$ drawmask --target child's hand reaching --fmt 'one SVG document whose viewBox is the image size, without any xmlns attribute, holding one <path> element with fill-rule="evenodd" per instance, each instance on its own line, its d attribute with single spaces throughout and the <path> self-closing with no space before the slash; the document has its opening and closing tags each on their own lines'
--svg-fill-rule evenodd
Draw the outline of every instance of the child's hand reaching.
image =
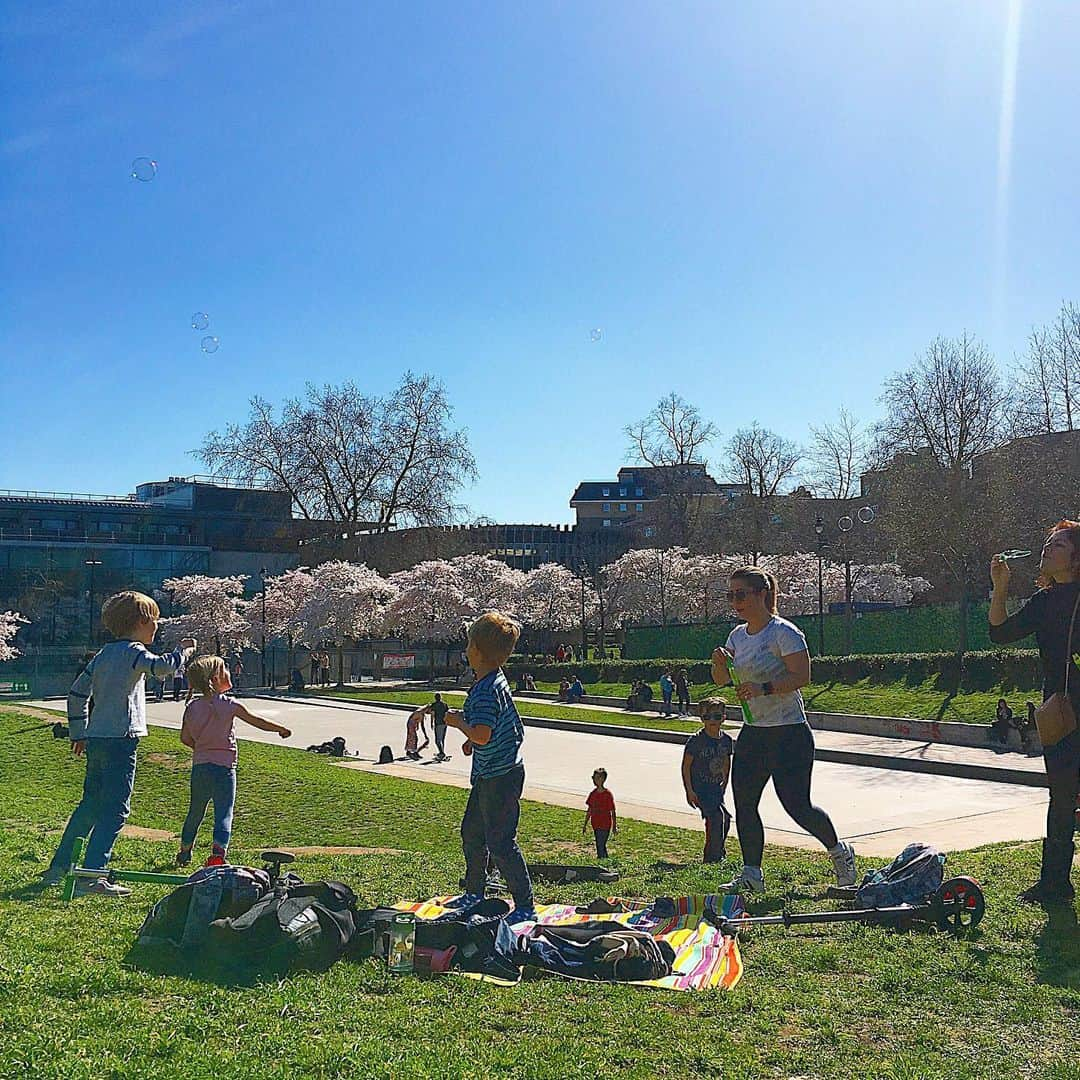
<svg viewBox="0 0 1080 1080">
<path fill-rule="evenodd" d="M 292 734 L 291 730 L 281 725 L 278 729 L 278 733 L 280 738 L 285 739 L 289 738 Z"/>
<path fill-rule="evenodd" d="M 470 756 L 473 751 L 473 746 L 470 740 L 466 740 L 462 747 L 462 752 L 464 756 Z"/>
<path fill-rule="evenodd" d="M 187 649 L 195 650 L 197 647 L 197 640 L 192 637 L 185 637 L 179 643 L 179 647 L 183 650 L 189 650 Z"/>
</svg>

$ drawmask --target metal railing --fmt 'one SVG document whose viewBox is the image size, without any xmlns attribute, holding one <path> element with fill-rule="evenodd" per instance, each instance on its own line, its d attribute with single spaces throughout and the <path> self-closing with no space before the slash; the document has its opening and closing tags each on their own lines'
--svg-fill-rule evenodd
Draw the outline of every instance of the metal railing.
<svg viewBox="0 0 1080 1080">
<path fill-rule="evenodd" d="M 167 534 L 159 530 L 148 530 L 130 533 L 75 533 L 62 530 L 30 529 L 25 530 L 0 528 L 0 542 L 61 543 L 82 546 L 118 545 L 141 546 L 208 547 L 197 538 L 180 534 Z"/>
<path fill-rule="evenodd" d="M 0 489 L 0 499 L 23 500 L 29 499 L 42 500 L 105 502 L 138 503 L 138 498 L 135 494 L 119 495 L 51 491 L 20 489 Z"/>
</svg>

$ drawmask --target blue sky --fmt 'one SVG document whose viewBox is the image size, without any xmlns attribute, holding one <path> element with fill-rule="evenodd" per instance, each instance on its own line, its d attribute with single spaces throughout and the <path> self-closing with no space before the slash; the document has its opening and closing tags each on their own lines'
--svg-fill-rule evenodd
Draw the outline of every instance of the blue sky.
<svg viewBox="0 0 1080 1080">
<path fill-rule="evenodd" d="M 189 455 L 207 430 L 243 417 L 251 394 L 279 400 L 314 382 L 352 380 L 373 391 L 389 389 L 407 367 L 443 378 L 482 475 L 466 496 L 474 513 L 511 521 L 566 521 L 576 481 L 609 477 L 625 459 L 623 428 L 672 389 L 696 403 L 726 434 L 755 420 L 797 440 L 841 407 L 872 420 L 882 380 L 941 334 L 976 331 L 1006 364 L 1065 298 L 1079 300 L 1080 144 L 1074 137 L 1080 27 L 1073 3 L 700 3 L 369 4 L 311 3 L 10 4 L 0 35 L 0 371 L 5 421 L 0 426 L 0 487 L 126 493 L 139 481 L 201 469 Z M 205 356 L 189 317 L 206 310 L 221 349 Z M 131 181 L 130 161 L 144 154 L 160 163 L 153 183 Z"/>
</svg>

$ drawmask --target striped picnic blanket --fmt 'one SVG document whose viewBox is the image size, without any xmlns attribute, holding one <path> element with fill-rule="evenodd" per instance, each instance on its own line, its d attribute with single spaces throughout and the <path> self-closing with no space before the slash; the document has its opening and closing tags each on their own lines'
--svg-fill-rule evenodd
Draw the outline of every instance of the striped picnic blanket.
<svg viewBox="0 0 1080 1080">
<path fill-rule="evenodd" d="M 725 935 L 702 916 L 707 909 L 729 918 L 736 918 L 744 913 L 743 900 L 737 895 L 708 894 L 673 897 L 674 915 L 658 919 L 652 916 L 647 903 L 640 900 L 623 900 L 620 904 L 630 910 L 608 914 L 579 914 L 573 905 L 551 904 L 537 906 L 537 923 L 544 925 L 578 925 L 596 921 L 615 922 L 646 932 L 670 945 L 675 954 L 672 974 L 660 979 L 644 981 L 635 984 L 685 991 L 714 988 L 728 990 L 733 988 L 741 978 L 743 967 L 736 938 Z M 436 897 L 424 902 L 401 902 L 393 906 L 400 910 L 412 912 L 420 919 L 433 919 L 445 914 L 448 909 L 442 905 L 452 897 Z M 529 922 L 515 925 L 515 932 L 526 932 L 535 924 Z"/>
</svg>

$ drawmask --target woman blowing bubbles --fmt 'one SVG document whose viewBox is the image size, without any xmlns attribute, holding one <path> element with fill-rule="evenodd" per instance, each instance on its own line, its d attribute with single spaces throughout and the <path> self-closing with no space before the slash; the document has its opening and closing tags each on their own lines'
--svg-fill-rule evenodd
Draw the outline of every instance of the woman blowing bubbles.
<svg viewBox="0 0 1080 1080">
<path fill-rule="evenodd" d="M 1032 634 L 1036 636 L 1043 673 L 1043 701 L 1066 690 L 1075 716 L 1080 716 L 1080 670 L 1074 657 L 1080 650 L 1080 617 L 1076 616 L 1080 597 L 1080 523 L 1062 520 L 1050 530 L 1041 554 L 1039 582 L 1045 584 L 1011 617 L 1005 608 L 1011 569 L 1004 558 L 995 555 L 990 568 L 993 590 L 989 614 L 989 636 L 996 645 L 1010 644 Z M 1080 787 L 1080 732 L 1075 729 L 1043 751 L 1050 796 L 1039 881 L 1019 897 L 1026 902 L 1045 904 L 1071 901 L 1075 894 L 1069 878 L 1074 850 L 1072 838 L 1077 794 Z M 1071 649 L 1069 645 L 1070 624 L 1076 619 Z"/>
<path fill-rule="evenodd" d="M 815 744 L 804 710 L 801 688 L 810 683 L 810 659 L 803 631 L 777 614 L 777 579 L 770 573 L 748 566 L 732 574 L 727 598 L 742 623 L 731 632 L 725 647 L 717 648 L 712 657 L 712 678 L 718 686 L 730 682 L 727 664 L 730 657 L 739 680 L 738 697 L 749 703 L 754 725 L 744 724 L 736 744 L 732 782 L 738 836 L 745 864 L 739 876 L 724 889 L 760 893 L 765 889 L 761 866 L 765 832 L 759 812 L 760 798 L 770 777 L 785 812 L 826 847 L 832 859 L 838 884 L 845 886 L 855 884 L 854 848 L 839 839 L 828 814 L 811 803 L 810 793 Z"/>
</svg>

